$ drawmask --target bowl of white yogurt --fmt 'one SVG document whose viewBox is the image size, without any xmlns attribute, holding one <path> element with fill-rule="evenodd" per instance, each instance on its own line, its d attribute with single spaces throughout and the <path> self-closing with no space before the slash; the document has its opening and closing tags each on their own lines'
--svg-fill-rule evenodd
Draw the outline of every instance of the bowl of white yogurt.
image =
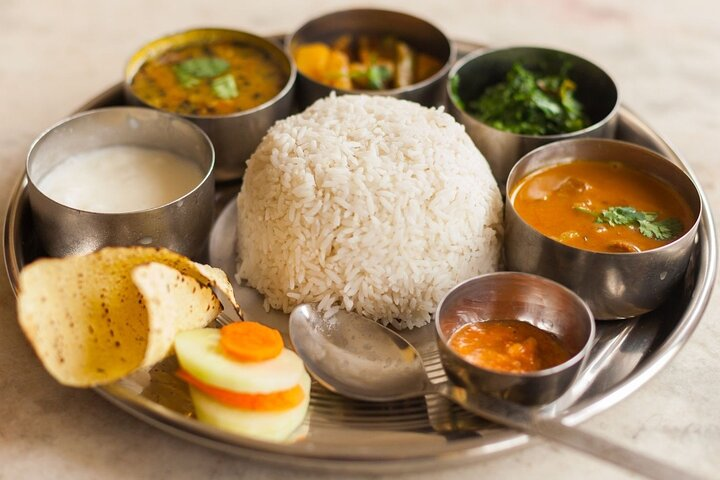
<svg viewBox="0 0 720 480">
<path fill-rule="evenodd" d="M 63 120 L 40 135 L 29 151 L 26 167 L 29 200 L 36 229 L 46 253 L 54 257 L 89 253 L 105 246 L 127 246 L 136 245 L 164 247 L 202 261 L 206 254 L 208 237 L 213 218 L 214 192 L 213 170 L 215 157 L 213 147 L 206 134 L 194 124 L 175 115 L 151 109 L 132 107 L 111 107 L 81 113 Z"/>
</svg>

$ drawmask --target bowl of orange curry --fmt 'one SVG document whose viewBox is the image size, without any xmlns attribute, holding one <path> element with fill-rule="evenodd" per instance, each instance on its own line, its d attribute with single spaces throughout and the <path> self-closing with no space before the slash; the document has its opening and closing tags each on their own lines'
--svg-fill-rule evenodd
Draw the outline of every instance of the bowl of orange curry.
<svg viewBox="0 0 720 480">
<path fill-rule="evenodd" d="M 593 316 L 585 302 L 564 286 L 543 277 L 519 272 L 497 272 L 469 279 L 456 286 L 441 301 L 434 316 L 439 349 L 446 372 L 453 382 L 466 388 L 469 395 L 480 393 L 495 395 L 515 402 L 531 405 L 546 404 L 558 398 L 568 389 L 582 367 L 593 344 L 595 332 Z"/>
<path fill-rule="evenodd" d="M 654 310 L 664 301 L 685 273 L 692 256 L 702 207 L 698 189 L 686 173 L 669 160 L 655 152 L 635 144 L 605 139 L 575 139 L 550 144 L 530 152 L 515 165 L 508 178 L 505 212 L 505 260 L 507 269 L 537 274 L 554 280 L 570 288 L 587 301 L 596 319 L 619 319 L 632 317 Z"/>
<path fill-rule="evenodd" d="M 219 180 L 231 180 L 241 178 L 246 162 L 268 129 L 277 120 L 290 114 L 292 108 L 296 71 L 293 60 L 274 42 L 246 32 L 214 28 L 190 30 L 162 37 L 147 44 L 134 54 L 125 69 L 125 93 L 128 103 L 157 109 L 178 115 L 195 123 L 210 137 L 216 151 L 215 177 Z"/>
</svg>

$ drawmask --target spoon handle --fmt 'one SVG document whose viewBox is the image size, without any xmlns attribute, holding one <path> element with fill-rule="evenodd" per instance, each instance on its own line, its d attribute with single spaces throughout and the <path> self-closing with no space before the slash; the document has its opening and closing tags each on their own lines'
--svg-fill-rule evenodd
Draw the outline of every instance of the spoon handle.
<svg viewBox="0 0 720 480">
<path fill-rule="evenodd" d="M 462 407 L 488 420 L 529 433 L 538 435 L 604 460 L 649 478 L 661 480 L 692 479 L 702 479 L 697 476 L 588 432 L 564 424 L 558 419 L 538 418 L 530 409 L 511 402 L 487 395 L 479 394 L 468 395 L 465 389 L 446 383 L 435 386 L 438 393 L 455 402 Z"/>
</svg>

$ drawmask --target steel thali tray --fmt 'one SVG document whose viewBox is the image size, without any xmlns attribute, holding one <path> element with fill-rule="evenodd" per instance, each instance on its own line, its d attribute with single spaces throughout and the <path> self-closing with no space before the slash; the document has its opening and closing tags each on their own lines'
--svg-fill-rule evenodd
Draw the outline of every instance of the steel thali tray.
<svg viewBox="0 0 720 480">
<path fill-rule="evenodd" d="M 286 444 L 267 443 L 234 435 L 203 424 L 191 417 L 192 407 L 186 386 L 172 374 L 178 366 L 172 356 L 148 372 L 140 372 L 96 391 L 112 403 L 147 423 L 174 435 L 208 447 L 246 457 L 290 466 L 334 471 L 379 472 L 407 471 L 463 464 L 526 445 L 531 439 L 526 435 L 484 421 L 462 411 L 436 396 L 384 403 L 370 403 L 344 399 L 313 383 L 309 413 L 295 440 Z M 716 274 L 717 250 L 714 223 L 705 194 L 699 186 L 703 210 L 694 253 L 685 278 L 668 300 L 656 311 L 631 320 L 598 323 L 597 338 L 587 365 L 569 392 L 545 409 L 561 413 L 564 424 L 575 425 L 609 408 L 639 388 L 665 366 L 686 342 L 699 322 L 708 302 Z M 19 270 L 42 254 L 34 233 L 26 189 L 27 181 L 23 176 L 14 190 L 4 224 L 4 258 L 13 290 L 17 291 Z M 223 269 L 233 279 L 235 271 L 235 206 L 232 200 L 240 184 L 226 184 L 218 187 L 216 221 L 210 238 L 210 263 Z M 690 168 L 666 141 L 628 109 L 621 107 L 616 138 L 646 146 L 661 153 L 680 166 L 700 185 Z M 236 294 L 248 319 L 261 321 L 287 332 L 287 316 L 279 312 L 266 313 L 262 307 L 262 297 L 254 290 L 234 284 Z M 444 376 L 435 345 L 433 329 L 429 326 L 401 333 L 419 349 L 431 378 L 439 382 Z M 80 110 L 123 104 L 121 84 L 114 86 L 83 106 Z M 475 45 L 456 42 L 460 54 L 473 50 Z"/>
</svg>

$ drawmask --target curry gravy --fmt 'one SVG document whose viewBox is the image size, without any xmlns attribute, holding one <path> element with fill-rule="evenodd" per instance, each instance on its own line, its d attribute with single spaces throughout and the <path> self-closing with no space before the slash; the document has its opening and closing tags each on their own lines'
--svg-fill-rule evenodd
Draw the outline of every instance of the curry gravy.
<svg viewBox="0 0 720 480">
<path fill-rule="evenodd" d="M 503 372 L 522 373 L 536 371 L 554 367 L 568 360 L 572 357 L 554 335 L 526 322 L 515 320 L 489 320 L 464 325 L 453 333 L 448 343 L 449 347 L 467 361 L 479 367 Z"/>
<path fill-rule="evenodd" d="M 522 179 L 511 194 L 511 201 L 519 216 L 541 233 L 565 244 L 586 250 L 602 252 L 632 252 L 654 249 L 667 244 L 687 232 L 694 222 L 694 216 L 690 207 L 678 193 L 665 183 L 652 176 L 618 162 L 605 162 L 576 160 L 569 163 L 554 165 L 534 172 Z M 678 232 L 669 238 L 660 240 L 646 236 L 636 224 L 622 225 L 612 225 L 597 218 L 600 213 L 612 207 L 632 207 L 638 211 L 655 214 L 658 222 L 676 218 L 680 223 Z"/>
</svg>

